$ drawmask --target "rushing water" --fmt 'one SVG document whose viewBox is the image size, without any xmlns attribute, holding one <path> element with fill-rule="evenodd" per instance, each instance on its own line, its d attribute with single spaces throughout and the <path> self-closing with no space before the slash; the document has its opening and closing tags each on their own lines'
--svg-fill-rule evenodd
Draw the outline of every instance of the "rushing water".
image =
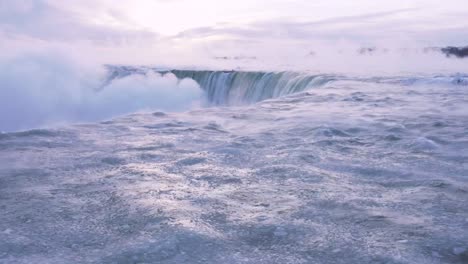
<svg viewBox="0 0 468 264">
<path fill-rule="evenodd" d="M 158 112 L 133 114 L 100 123 L 0 134 L 0 263 L 335 263 L 468 263 L 468 93 L 465 75 L 398 77 L 351 77 L 284 72 L 278 73 L 157 70 L 161 74 L 173 74 L 179 79 L 190 78 L 196 81 L 205 92 L 209 106 L 181 113 Z M 109 81 L 133 74 L 145 74 L 148 69 L 121 67 L 114 70 Z"/>
</svg>

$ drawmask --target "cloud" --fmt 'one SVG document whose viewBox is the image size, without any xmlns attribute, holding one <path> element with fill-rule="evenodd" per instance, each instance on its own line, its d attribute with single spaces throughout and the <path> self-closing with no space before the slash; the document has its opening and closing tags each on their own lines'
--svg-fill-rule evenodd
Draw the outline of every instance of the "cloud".
<svg viewBox="0 0 468 264">
<path fill-rule="evenodd" d="M 57 1 L 37 0 L 23 0 L 13 1 L 5 0 L 0 2 L 0 31 L 3 31 L 5 35 L 27 37 L 50 41 L 64 41 L 68 42 L 79 41 L 91 41 L 103 45 L 119 45 L 138 42 L 139 41 L 154 41 L 158 36 L 156 33 L 144 30 L 120 28 L 91 22 L 84 12 L 78 12 L 79 8 L 65 8 L 66 6 Z M 125 20 L 125 16 L 121 13 L 114 9 L 105 9 L 104 14 L 116 20 Z M 73 4 L 66 4 L 73 6 Z"/>
<path fill-rule="evenodd" d="M 271 43 L 289 41 L 293 43 L 299 41 L 307 41 L 334 42 L 342 40 L 346 42 L 353 42 L 358 45 L 374 45 L 386 42 L 392 45 L 398 41 L 406 43 L 412 42 L 423 47 L 427 45 L 446 45 L 460 43 L 465 40 L 464 33 L 468 27 L 468 23 L 458 23 L 440 22 L 436 25 L 432 24 L 430 28 L 426 27 L 431 21 L 426 18 L 417 16 L 424 10 L 417 8 L 406 8 L 402 9 L 348 16 L 334 17 L 325 19 L 300 21 L 288 18 L 279 18 L 271 20 L 259 21 L 242 26 L 224 25 L 219 26 L 195 28 L 184 31 L 171 38 L 176 39 L 207 39 L 219 36 L 224 36 L 229 39 L 260 41 Z M 450 15 L 446 14 L 446 19 L 450 22 Z"/>
<path fill-rule="evenodd" d="M 323 19 L 317 21 L 297 22 L 291 22 L 278 20 L 266 21 L 261 22 L 253 23 L 254 26 L 264 27 L 268 27 L 272 24 L 277 25 L 281 25 L 299 27 L 324 26 L 327 26 L 346 23 L 347 24 L 355 22 L 359 22 L 360 23 L 368 21 L 375 22 L 375 20 L 379 20 L 388 18 L 399 14 L 404 13 L 411 12 L 419 9 L 413 8 L 406 8 L 402 9 L 380 12 L 370 13 L 351 16 L 341 16 Z"/>
</svg>

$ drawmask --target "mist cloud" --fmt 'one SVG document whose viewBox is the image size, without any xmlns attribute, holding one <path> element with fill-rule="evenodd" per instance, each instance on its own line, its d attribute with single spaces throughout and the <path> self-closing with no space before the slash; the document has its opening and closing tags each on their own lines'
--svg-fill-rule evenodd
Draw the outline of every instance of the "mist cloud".
<svg viewBox="0 0 468 264">
<path fill-rule="evenodd" d="M 65 56 L 48 55 L 28 55 L 12 58 L 0 61 L 0 131 L 13 131 L 73 122 L 92 122 L 138 111 L 154 110 L 173 111 L 181 111 L 190 109 L 199 103 L 203 95 L 202 91 L 194 81 L 187 80 L 180 82 L 172 75 L 162 76 L 154 73 L 130 76 L 114 81 L 102 88 L 106 74 L 105 70 L 101 66 L 79 62 Z"/>
</svg>

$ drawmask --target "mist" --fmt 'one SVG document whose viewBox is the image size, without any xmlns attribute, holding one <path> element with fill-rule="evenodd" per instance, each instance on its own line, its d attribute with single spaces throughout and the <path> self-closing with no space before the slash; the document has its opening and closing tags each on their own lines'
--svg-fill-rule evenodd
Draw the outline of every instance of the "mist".
<svg viewBox="0 0 468 264">
<path fill-rule="evenodd" d="M 108 74 L 106 70 L 101 64 L 93 63 L 68 56 L 49 52 L 45 53 L 28 54 L 7 58 L 3 58 L 0 62 L 0 131 L 15 131 L 33 128 L 80 122 L 92 122 L 106 119 L 138 111 L 151 111 L 155 110 L 170 111 L 183 111 L 198 106 L 204 93 L 194 81 L 187 80 L 179 81 L 174 76 L 168 75 L 164 76 L 154 73 L 129 76 L 112 81 L 109 85 L 103 86 Z"/>
</svg>

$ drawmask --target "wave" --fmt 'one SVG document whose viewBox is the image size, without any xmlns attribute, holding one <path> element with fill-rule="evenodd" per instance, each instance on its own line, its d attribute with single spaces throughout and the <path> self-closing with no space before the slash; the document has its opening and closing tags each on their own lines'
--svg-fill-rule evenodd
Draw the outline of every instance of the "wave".
<svg viewBox="0 0 468 264">
<path fill-rule="evenodd" d="M 454 86 L 468 86 L 468 75 L 457 73 L 459 74 L 447 75 L 421 76 L 411 77 L 378 77 L 357 79 L 358 81 L 375 83 L 378 84 L 389 84 L 405 86 L 429 86 L 433 85 Z"/>
</svg>

